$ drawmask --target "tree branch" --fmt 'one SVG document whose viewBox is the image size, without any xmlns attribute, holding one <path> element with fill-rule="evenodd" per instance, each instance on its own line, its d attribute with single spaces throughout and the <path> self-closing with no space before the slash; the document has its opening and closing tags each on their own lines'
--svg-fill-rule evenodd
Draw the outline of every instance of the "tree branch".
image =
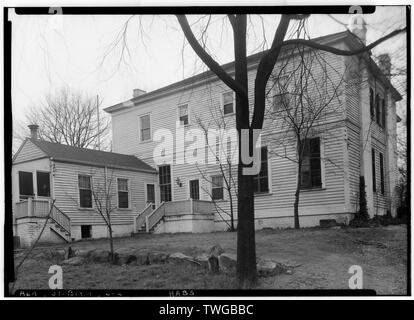
<svg viewBox="0 0 414 320">
<path fill-rule="evenodd" d="M 284 46 L 289 45 L 296 45 L 300 44 L 306 46 L 316 49 L 325 51 L 330 52 L 337 55 L 350 56 L 359 54 L 370 50 L 378 45 L 383 42 L 401 33 L 406 31 L 406 27 L 395 30 L 387 35 L 379 39 L 367 46 L 354 50 L 343 50 L 317 43 L 311 40 L 299 39 L 293 39 L 284 41 L 282 45 Z"/>
<path fill-rule="evenodd" d="M 195 37 L 188 22 L 187 18 L 183 15 L 176 15 L 176 16 L 185 36 L 187 40 L 190 44 L 193 49 L 202 61 L 206 64 L 208 68 L 216 74 L 224 83 L 238 94 L 247 98 L 247 93 L 240 84 L 239 84 L 218 64 L 203 48 L 199 43 Z"/>
</svg>

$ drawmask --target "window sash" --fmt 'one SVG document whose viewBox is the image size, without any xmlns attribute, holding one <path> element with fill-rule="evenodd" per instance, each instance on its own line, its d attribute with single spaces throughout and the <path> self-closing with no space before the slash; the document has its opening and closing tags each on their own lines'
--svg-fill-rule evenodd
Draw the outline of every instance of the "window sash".
<svg viewBox="0 0 414 320">
<path fill-rule="evenodd" d="M 140 122 L 141 128 L 140 126 L 141 136 L 141 141 L 146 141 L 151 139 L 151 128 L 150 119 L 150 115 L 140 116 Z"/>
<path fill-rule="evenodd" d="M 379 153 L 380 157 L 380 180 L 381 190 L 381 194 L 385 194 L 385 187 L 384 170 L 384 158 L 382 153 Z"/>
<path fill-rule="evenodd" d="M 223 188 L 223 177 L 221 176 L 212 176 L 212 199 L 215 200 L 220 200 L 224 199 Z"/>
<path fill-rule="evenodd" d="M 316 138 L 307 139 L 301 143 L 303 143 L 303 156 L 301 170 L 301 188 L 306 189 L 314 188 L 318 188 L 322 187 L 321 161 L 320 148 L 320 138 L 318 137 Z"/>
<path fill-rule="evenodd" d="M 29 172 L 19 171 L 19 194 L 21 197 L 21 199 L 26 198 L 30 196 L 34 196 L 33 181 L 33 176 L 32 172 Z"/>
<path fill-rule="evenodd" d="M 265 146 L 266 147 L 261 147 L 261 166 L 259 174 L 254 176 L 253 178 L 254 184 L 254 192 L 257 193 L 264 193 L 269 192 L 269 188 L 268 169 L 268 156 L 267 147 Z"/>
<path fill-rule="evenodd" d="M 155 188 L 154 184 L 147 184 L 147 203 L 155 203 Z"/>
<path fill-rule="evenodd" d="M 233 92 L 225 92 L 227 93 L 223 93 L 223 113 L 226 114 L 230 114 L 234 112 L 234 96 Z"/>
<path fill-rule="evenodd" d="M 373 192 L 375 192 L 377 191 L 376 182 L 376 166 L 375 155 L 375 151 L 376 150 L 372 149 L 372 174 Z"/>
<path fill-rule="evenodd" d="M 118 208 L 129 208 L 129 192 L 123 191 L 118 191 Z"/>
<path fill-rule="evenodd" d="M 172 200 L 171 183 L 171 169 L 170 165 L 162 165 L 164 166 L 159 166 L 159 176 L 160 196 L 161 202 L 167 201 L 171 201 Z"/>
<path fill-rule="evenodd" d="M 79 206 L 82 208 L 92 208 L 92 198 L 91 181 L 91 177 L 89 176 L 83 175 L 79 175 L 78 178 L 79 199 Z"/>
<path fill-rule="evenodd" d="M 50 197 L 50 173 L 48 172 L 37 172 L 37 195 L 43 197 Z"/>
<path fill-rule="evenodd" d="M 123 191 L 127 192 L 129 191 L 128 186 L 128 179 L 120 178 L 117 179 L 118 183 L 118 191 Z"/>
</svg>

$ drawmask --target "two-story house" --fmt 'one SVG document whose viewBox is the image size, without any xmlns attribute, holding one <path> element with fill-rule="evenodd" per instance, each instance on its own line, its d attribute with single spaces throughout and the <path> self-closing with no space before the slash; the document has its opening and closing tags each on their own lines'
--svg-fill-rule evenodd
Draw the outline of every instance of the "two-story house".
<svg viewBox="0 0 414 320">
<path fill-rule="evenodd" d="M 115 152 L 137 156 L 158 170 L 158 179 L 156 187 L 156 209 L 151 208 L 140 216 L 136 223 L 156 232 L 199 231 L 223 230 L 228 228 L 232 210 L 237 226 L 237 187 L 226 189 L 227 173 L 235 169 L 224 170 L 219 163 L 204 165 L 177 161 L 184 151 L 176 146 L 182 143 L 187 146 L 191 141 L 176 137 L 196 128 L 219 128 L 224 122 L 226 129 L 235 129 L 235 98 L 233 92 L 210 70 L 151 92 L 135 89 L 131 99 L 104 109 L 111 115 L 112 124 L 113 146 Z M 323 118 L 318 120 L 306 142 L 310 147 L 305 149 L 299 208 L 301 226 L 318 225 L 321 219 L 335 219 L 339 222 L 347 223 L 358 209 L 359 199 L 359 177 L 364 175 L 369 215 L 382 215 L 389 211 L 395 216 L 396 210 L 393 200 L 397 176 L 396 147 L 396 102 L 402 98 L 391 83 L 389 77 L 391 64 L 388 55 L 381 56 L 379 66 L 374 62 L 370 52 L 350 57 L 340 56 L 324 52 L 324 65 L 336 71 L 330 77 L 337 87 L 338 97 L 332 100 Z M 265 119 L 262 136 L 261 170 L 255 178 L 255 211 L 256 227 L 293 227 L 293 207 L 297 176 L 297 164 L 289 158 L 295 158 L 295 145 L 288 146 L 277 144 L 284 131 L 270 119 Z M 348 31 L 317 38 L 316 42 L 343 49 L 352 50 L 364 46 L 366 30 L 364 26 L 353 33 Z M 161 164 L 154 159 L 154 152 L 160 144 L 159 131 L 173 132 L 174 148 L 162 150 L 169 160 Z M 249 83 L 249 95 L 252 102 L 256 67 L 262 52 L 248 57 Z M 193 201 L 205 206 L 201 211 L 205 213 L 211 208 L 212 216 L 195 214 Z M 288 48 L 284 48 L 278 66 L 285 59 L 289 59 Z M 222 65 L 232 75 L 233 63 Z M 273 95 L 267 107 L 272 110 L 275 101 Z"/>
</svg>

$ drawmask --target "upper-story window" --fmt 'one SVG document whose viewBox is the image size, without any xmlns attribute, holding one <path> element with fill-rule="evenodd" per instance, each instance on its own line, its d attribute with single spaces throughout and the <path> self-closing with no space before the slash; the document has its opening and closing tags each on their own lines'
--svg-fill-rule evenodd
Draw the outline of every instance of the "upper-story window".
<svg viewBox="0 0 414 320">
<path fill-rule="evenodd" d="M 382 97 L 381 94 L 374 92 L 377 91 L 372 88 L 370 88 L 370 113 L 372 121 L 376 122 L 380 127 L 385 128 L 385 119 L 386 113 L 385 98 Z"/>
<path fill-rule="evenodd" d="M 288 75 L 284 75 L 278 77 L 274 85 L 273 107 L 273 111 L 276 112 L 286 110 L 289 108 L 290 104 L 290 100 L 291 96 L 290 92 L 291 90 L 289 82 L 289 78 Z"/>
<path fill-rule="evenodd" d="M 50 195 L 50 173 L 48 172 L 39 172 L 38 170 L 37 175 L 37 195 L 40 196 L 45 197 L 49 197 Z"/>
<path fill-rule="evenodd" d="M 371 87 L 370 90 L 370 112 L 371 118 L 375 118 L 375 106 L 374 91 Z"/>
<path fill-rule="evenodd" d="M 234 93 L 231 91 L 227 92 L 226 92 L 222 94 L 223 111 L 224 115 L 234 113 Z"/>
<path fill-rule="evenodd" d="M 140 141 L 142 142 L 151 140 L 151 119 L 149 113 L 148 115 L 144 115 L 140 117 Z"/>
<path fill-rule="evenodd" d="M 178 118 L 179 122 L 183 125 L 188 125 L 189 123 L 189 113 L 188 104 L 183 104 L 185 105 L 180 105 L 178 108 Z"/>
</svg>

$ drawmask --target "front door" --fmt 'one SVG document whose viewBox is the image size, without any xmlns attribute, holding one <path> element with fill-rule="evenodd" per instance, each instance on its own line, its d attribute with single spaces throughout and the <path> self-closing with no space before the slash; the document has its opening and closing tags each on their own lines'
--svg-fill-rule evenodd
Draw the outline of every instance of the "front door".
<svg viewBox="0 0 414 320">
<path fill-rule="evenodd" d="M 189 184 L 190 192 L 190 198 L 193 199 L 199 200 L 199 180 L 197 179 L 195 180 L 190 180 Z"/>
<path fill-rule="evenodd" d="M 155 188 L 154 184 L 147 184 L 146 186 L 147 196 L 146 194 L 146 199 L 147 205 L 151 203 L 154 210 L 155 208 Z"/>
</svg>

